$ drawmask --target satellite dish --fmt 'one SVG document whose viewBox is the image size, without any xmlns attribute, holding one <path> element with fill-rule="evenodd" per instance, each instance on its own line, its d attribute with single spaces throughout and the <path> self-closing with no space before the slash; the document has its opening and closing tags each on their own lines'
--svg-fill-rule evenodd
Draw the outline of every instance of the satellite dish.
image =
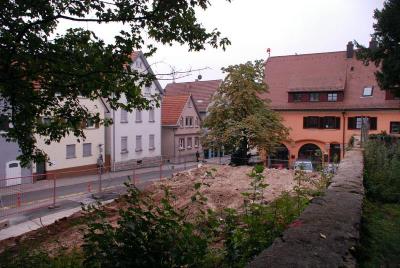
<svg viewBox="0 0 400 268">
<path fill-rule="evenodd" d="M 198 80 L 201 80 L 202 79 L 202 75 L 200 73 L 198 76 Z"/>
</svg>

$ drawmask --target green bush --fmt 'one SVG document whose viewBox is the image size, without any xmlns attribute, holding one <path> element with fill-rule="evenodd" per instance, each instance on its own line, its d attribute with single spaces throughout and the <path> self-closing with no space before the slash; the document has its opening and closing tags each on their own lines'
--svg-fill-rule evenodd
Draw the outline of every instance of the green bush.
<svg viewBox="0 0 400 268">
<path fill-rule="evenodd" d="M 400 204 L 384 204 L 371 202 L 367 200 L 364 202 L 361 230 L 361 240 L 357 255 L 359 267 L 400 267 Z"/>
<path fill-rule="evenodd" d="M 194 212 L 186 209 L 178 209 L 173 206 L 174 198 L 166 187 L 164 191 L 164 198 L 157 203 L 151 198 L 133 186 L 128 186 L 128 193 L 124 200 L 126 204 L 120 210 L 117 224 L 110 223 L 107 217 L 107 211 L 97 204 L 87 208 L 87 230 L 84 237 L 83 251 L 78 255 L 74 253 L 52 257 L 42 252 L 33 252 L 26 255 L 26 250 L 21 253 L 2 255 L 0 259 L 1 263 L 0 267 L 157 267 L 244 267 L 249 261 L 272 243 L 303 210 L 308 203 L 309 196 L 308 191 L 303 185 L 310 180 L 304 172 L 296 172 L 296 185 L 295 194 L 284 193 L 274 201 L 269 203 L 264 199 L 264 189 L 269 186 L 265 182 L 262 166 L 255 166 L 249 175 L 251 189 L 243 194 L 244 198 L 244 205 L 240 210 L 228 209 L 218 213 L 211 210 L 204 211 L 203 206 L 207 200 L 202 193 L 201 187 L 207 187 L 207 183 L 199 182 L 194 185 L 195 193 L 191 198 L 198 210 L 195 217 L 188 218 L 189 214 Z M 205 176 L 212 176 L 212 172 L 208 171 Z"/>
<path fill-rule="evenodd" d="M 364 159 L 364 184 L 368 199 L 384 202 L 400 202 L 400 143 L 387 143 L 377 139 L 369 141 L 365 144 Z"/>
<path fill-rule="evenodd" d="M 30 248 L 22 247 L 16 252 L 11 251 L 7 250 L 0 255 L 0 268 L 63 268 L 73 268 L 82 267 L 83 263 L 83 255 L 79 252 L 74 250 L 74 251 L 66 253 L 67 252 L 60 252 L 57 256 L 51 257 L 48 253 L 43 251 Z"/>
</svg>

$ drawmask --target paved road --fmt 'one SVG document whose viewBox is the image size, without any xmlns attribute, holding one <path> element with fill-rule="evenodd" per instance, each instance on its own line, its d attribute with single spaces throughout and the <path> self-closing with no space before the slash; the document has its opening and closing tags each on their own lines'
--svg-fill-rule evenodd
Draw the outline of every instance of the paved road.
<svg viewBox="0 0 400 268">
<path fill-rule="evenodd" d="M 69 197 L 84 195 L 90 193 L 97 193 L 99 189 L 99 180 L 95 180 L 90 182 L 83 182 L 71 185 L 56 187 L 56 202 L 61 201 L 61 199 L 69 199 Z M 19 197 L 20 199 L 21 209 L 28 205 L 46 201 L 50 202 L 53 198 L 54 190 L 52 187 L 47 189 L 43 189 L 22 193 Z M 123 191 L 124 183 L 129 181 L 128 176 L 124 176 L 109 178 L 114 174 L 109 173 L 102 176 L 102 189 L 106 192 L 111 190 L 109 189 L 115 189 L 119 188 L 119 192 Z M 0 217 L 10 214 L 12 210 L 15 210 L 15 207 L 18 201 L 18 196 L 17 192 L 12 194 L 1 196 L 2 208 L 3 208 L 0 212 Z M 136 182 L 142 187 L 157 179 L 159 179 L 160 175 L 159 171 L 149 171 L 149 172 L 135 175 Z M 184 170 L 183 166 L 182 168 L 171 169 L 162 171 L 162 177 L 170 177 L 173 173 Z M 186 169 L 195 167 L 196 164 L 187 164 Z"/>
</svg>

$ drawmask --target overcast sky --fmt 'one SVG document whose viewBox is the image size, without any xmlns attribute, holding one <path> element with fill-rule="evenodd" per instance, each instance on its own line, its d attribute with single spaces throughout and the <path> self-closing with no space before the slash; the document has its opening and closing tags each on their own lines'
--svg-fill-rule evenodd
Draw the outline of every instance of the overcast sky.
<svg viewBox="0 0 400 268">
<path fill-rule="evenodd" d="M 198 19 L 209 29 L 217 28 L 232 41 L 232 45 L 225 50 L 209 48 L 205 51 L 187 53 L 187 47 L 177 45 L 172 47 L 160 46 L 156 54 L 148 60 L 155 73 L 168 73 L 172 70 L 181 71 L 208 67 L 208 69 L 177 80 L 176 82 L 194 81 L 200 73 L 204 80 L 222 79 L 221 67 L 257 59 L 267 59 L 266 49 L 271 47 L 271 56 L 345 50 L 348 41 L 356 40 L 363 44 L 367 44 L 373 31 L 373 10 L 377 8 L 382 9 L 383 0 L 255 0 L 234 0 L 230 3 L 223 0 L 211 0 L 212 6 L 207 10 L 198 12 Z M 112 42 L 114 35 L 121 29 L 120 25 L 101 26 L 94 24 L 88 24 L 88 28 L 94 31 L 107 42 Z M 60 30 L 72 25 L 62 24 Z M 171 81 L 159 81 L 164 86 Z"/>
</svg>

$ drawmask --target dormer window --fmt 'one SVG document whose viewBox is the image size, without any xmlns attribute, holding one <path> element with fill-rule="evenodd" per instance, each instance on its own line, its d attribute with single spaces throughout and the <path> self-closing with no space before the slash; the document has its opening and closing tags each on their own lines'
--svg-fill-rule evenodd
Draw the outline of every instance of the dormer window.
<svg viewBox="0 0 400 268">
<path fill-rule="evenodd" d="M 364 97 L 368 97 L 373 95 L 373 87 L 371 86 L 367 86 L 369 87 L 364 87 L 362 96 Z"/>
<path fill-rule="evenodd" d="M 302 93 L 294 93 L 293 96 L 293 101 L 296 102 L 301 102 L 302 98 Z"/>
<path fill-rule="evenodd" d="M 328 93 L 328 102 L 337 102 L 338 96 L 338 94 L 336 93 Z"/>
<path fill-rule="evenodd" d="M 319 93 L 310 93 L 310 101 L 313 102 L 318 102 L 319 100 Z"/>
</svg>

